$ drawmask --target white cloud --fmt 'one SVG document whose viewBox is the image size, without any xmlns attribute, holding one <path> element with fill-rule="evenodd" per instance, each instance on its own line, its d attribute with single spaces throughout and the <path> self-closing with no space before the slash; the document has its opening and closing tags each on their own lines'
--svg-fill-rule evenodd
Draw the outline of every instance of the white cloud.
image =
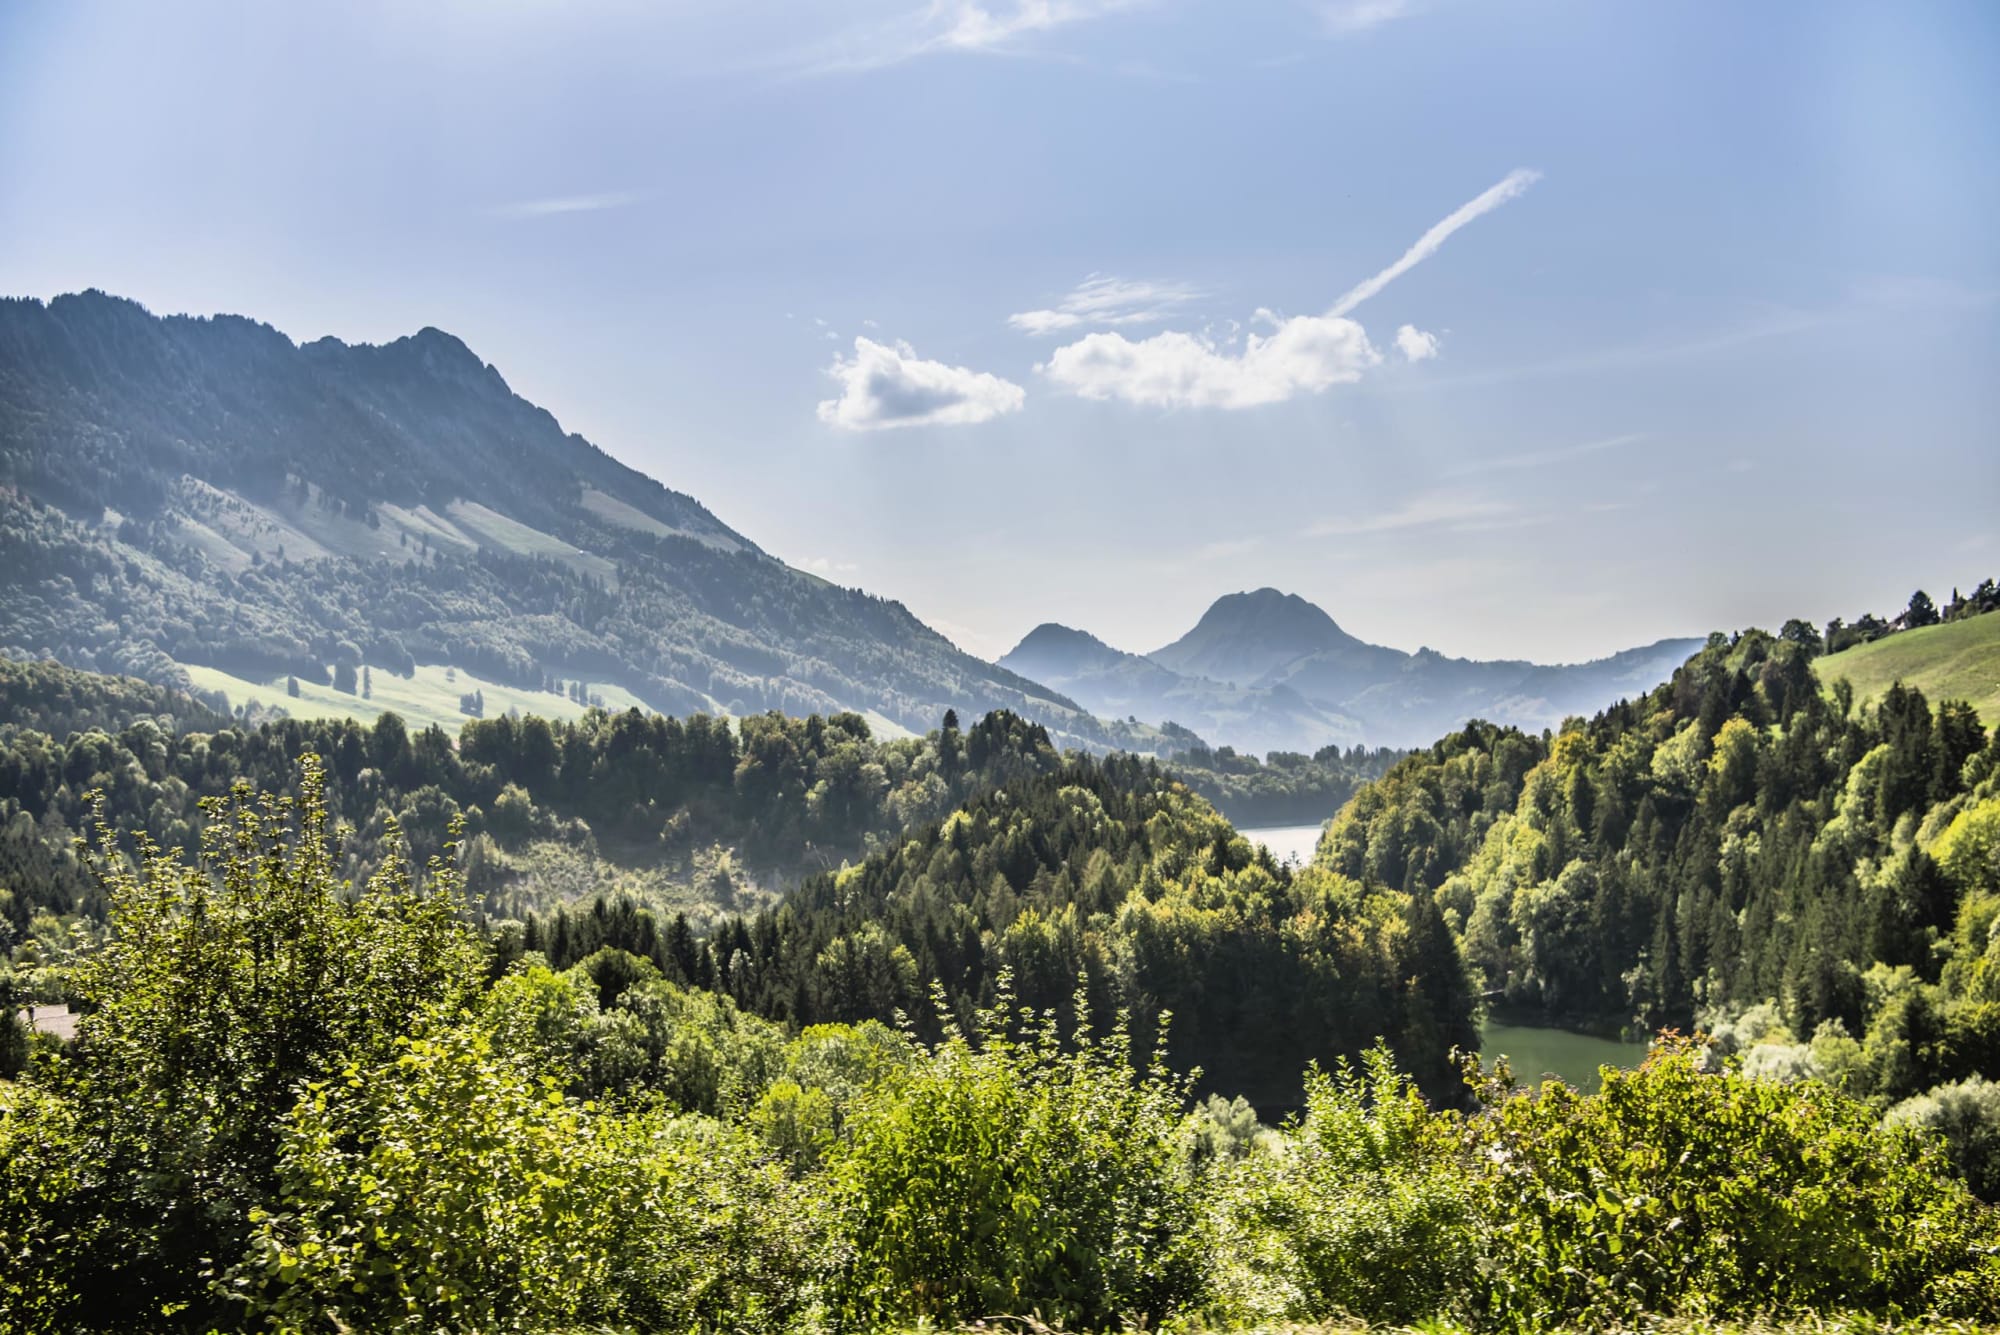
<svg viewBox="0 0 2000 1335">
<path fill-rule="evenodd" d="M 1432 227 L 1394 263 L 1348 292 L 1324 315 L 1280 319 L 1261 309 L 1256 318 L 1273 326 L 1272 334 L 1247 336 L 1241 354 L 1227 351 L 1211 337 L 1170 330 L 1136 342 L 1118 333 L 1096 332 L 1054 350 L 1038 370 L 1084 398 L 1121 400 L 1145 406 L 1242 408 L 1274 403 L 1357 380 L 1383 360 L 1363 328 L 1346 314 L 1437 251 L 1456 230 L 1520 194 L 1540 176 L 1538 172 L 1518 169 Z M 1411 361 L 1437 354 L 1436 338 L 1404 325 L 1396 343 Z M 1046 328 L 1062 328 L 1061 309 L 1013 318 Z"/>
<path fill-rule="evenodd" d="M 1346 35 L 1367 30 L 1409 14 L 1413 10 L 1408 0 L 1323 0 L 1318 9 L 1326 30 L 1335 35 Z"/>
<path fill-rule="evenodd" d="M 509 218 L 531 218 L 623 208 L 642 202 L 651 197 L 651 191 L 616 191 L 593 194 L 543 198 L 500 205 L 488 210 L 493 216 Z"/>
<path fill-rule="evenodd" d="M 1436 335 L 1419 330 L 1414 325 L 1404 324 L 1397 331 L 1395 342 L 1407 361 L 1418 362 L 1434 358 L 1439 354 L 1440 346 Z"/>
<path fill-rule="evenodd" d="M 1495 185 L 1459 208 L 1428 230 L 1397 261 L 1349 291 L 1331 308 L 1330 315 L 1344 315 L 1381 291 L 1398 277 L 1437 252 L 1451 235 L 1464 226 L 1523 193 L 1541 177 L 1541 172 L 1517 168 Z"/>
<path fill-rule="evenodd" d="M 1333 519 L 1316 524 L 1303 531 L 1306 537 L 1371 534 L 1412 528 L 1448 525 L 1454 528 L 1486 528 L 1513 512 L 1513 507 L 1504 502 L 1458 493 L 1434 492 L 1418 496 L 1398 508 L 1351 519 Z"/>
<path fill-rule="evenodd" d="M 818 419 L 838 429 L 860 431 L 910 426 L 972 424 L 1020 410 L 1025 400 L 1024 388 L 991 374 L 921 359 L 907 342 L 884 344 L 865 337 L 855 337 L 853 357 L 837 356 L 827 372 L 843 386 L 840 397 L 818 403 Z"/>
<path fill-rule="evenodd" d="M 1274 328 L 1269 335 L 1248 334 L 1241 353 L 1229 353 L 1210 340 L 1179 331 L 1163 332 L 1135 342 L 1118 333 L 1098 332 L 1054 350 L 1047 363 L 1037 367 L 1057 383 L 1088 399 L 1119 399 L 1141 406 L 1242 408 L 1278 402 L 1356 380 L 1382 360 L 1359 323 L 1336 316 L 1302 316 L 1283 319 L 1259 312 Z"/>
<path fill-rule="evenodd" d="M 1017 313 L 1007 317 L 1007 323 L 1018 331 L 1034 335 L 1044 335 L 1084 325 L 1115 326 L 1155 322 L 1165 318 L 1175 307 L 1202 296 L 1201 290 L 1182 283 L 1125 280 L 1111 275 L 1091 274 L 1052 308 Z"/>
<path fill-rule="evenodd" d="M 888 22 L 850 31 L 781 61 L 806 73 L 826 74 L 855 73 L 878 69 L 939 52 L 1006 52 L 1017 48 L 1019 39 L 1131 8 L 1146 0 L 1018 0 L 1006 5 L 988 0 L 932 0 L 921 8 L 907 11 Z"/>
</svg>

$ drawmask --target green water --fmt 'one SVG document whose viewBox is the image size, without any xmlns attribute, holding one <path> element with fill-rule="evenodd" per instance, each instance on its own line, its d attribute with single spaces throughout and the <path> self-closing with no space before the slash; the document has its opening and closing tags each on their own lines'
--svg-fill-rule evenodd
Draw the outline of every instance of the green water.
<svg viewBox="0 0 2000 1335">
<path fill-rule="evenodd" d="M 1515 1077 L 1524 1084 L 1538 1084 L 1546 1076 L 1555 1076 L 1581 1090 L 1594 1093 L 1601 1085 L 1599 1066 L 1608 1065 L 1623 1069 L 1634 1067 L 1645 1057 L 1648 1044 L 1598 1038 L 1561 1029 L 1507 1025 L 1489 1021 L 1481 1029 L 1481 1058 L 1488 1063 L 1501 1054 L 1508 1055 Z"/>
</svg>

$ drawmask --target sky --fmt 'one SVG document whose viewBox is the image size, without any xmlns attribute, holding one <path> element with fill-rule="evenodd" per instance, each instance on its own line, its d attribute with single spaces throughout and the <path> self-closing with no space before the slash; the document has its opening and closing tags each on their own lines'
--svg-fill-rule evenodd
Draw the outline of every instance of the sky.
<svg viewBox="0 0 2000 1335">
<path fill-rule="evenodd" d="M 458 334 L 526 397 L 795 565 L 896 600 L 973 652 L 997 657 L 1039 622 L 1060 621 L 1141 653 L 1178 637 L 1219 594 L 1270 585 L 1310 598 L 1363 639 L 1470 656 L 1577 661 L 1667 636 L 1897 609 L 1919 585 L 1941 598 L 2000 569 L 2000 5 L 1521 0 L 937 0 L 184 4 L 0 1 L 0 294 L 43 297 L 96 286 L 165 312 L 250 314 L 296 338 L 383 342 L 430 324 Z"/>
</svg>

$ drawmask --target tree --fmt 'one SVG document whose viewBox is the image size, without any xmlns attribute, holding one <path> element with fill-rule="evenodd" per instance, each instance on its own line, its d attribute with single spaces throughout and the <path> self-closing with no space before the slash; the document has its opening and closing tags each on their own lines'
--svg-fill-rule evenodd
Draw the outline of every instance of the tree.
<svg viewBox="0 0 2000 1335">
<path fill-rule="evenodd" d="M 356 693 L 358 684 L 358 675 L 353 665 L 344 660 L 336 663 L 333 670 L 333 689 L 351 695 Z"/>
<path fill-rule="evenodd" d="M 1826 644 L 1819 630 L 1810 622 L 1797 618 L 1793 618 L 1784 622 L 1779 638 L 1799 645 L 1816 658 L 1825 650 Z M 1840 625 L 1837 618 L 1829 629 Z"/>
<path fill-rule="evenodd" d="M 295 674 L 287 677 L 287 693 L 290 698 L 299 698 L 301 694 L 300 682 Z"/>
<path fill-rule="evenodd" d="M 100 821 L 91 859 L 111 906 L 107 943 L 74 970 L 74 987 L 91 1010 L 79 1030 L 63 1091 L 77 1110 L 92 1170 L 117 1187 L 106 1204 L 123 1245 L 104 1249 L 87 1301 L 107 1305 L 80 1328 L 120 1327 L 114 1312 L 158 1311 L 174 1303 L 212 1304 L 199 1280 L 204 1260 L 239 1254 L 252 1210 L 273 1195 L 280 1123 L 306 1081 L 330 1077 L 345 1061 L 380 1061 L 434 1012 L 464 1006 L 479 985 L 482 946 L 461 919 L 461 881 L 449 864 L 434 860 L 425 877 L 413 876 L 392 822 L 383 867 L 351 896 L 339 874 L 321 762 L 309 751 L 299 764 L 298 797 L 254 796 L 240 784 L 203 831 L 201 860 L 192 866 L 140 835 L 137 869 L 120 854 L 109 826 Z"/>
<path fill-rule="evenodd" d="M 1923 590 L 1918 590 L 1912 595 L 1901 619 L 1905 628 L 1916 628 L 1939 624 L 1940 615 L 1932 599 Z"/>
<path fill-rule="evenodd" d="M 372 673 L 370 668 L 364 664 L 361 670 L 361 694 L 363 699 L 372 699 Z"/>
</svg>

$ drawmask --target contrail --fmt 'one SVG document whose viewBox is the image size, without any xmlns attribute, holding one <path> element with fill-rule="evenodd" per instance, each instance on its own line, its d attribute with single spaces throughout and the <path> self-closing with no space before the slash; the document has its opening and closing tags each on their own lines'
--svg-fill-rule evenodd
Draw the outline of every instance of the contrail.
<svg viewBox="0 0 2000 1335">
<path fill-rule="evenodd" d="M 1436 252 L 1452 234 L 1470 222 L 1525 192 L 1543 174 L 1536 170 L 1518 169 L 1511 172 L 1501 181 L 1461 207 L 1433 226 L 1395 262 L 1350 290 L 1327 312 L 1331 316 L 1343 316 L 1376 294 L 1404 273 Z"/>
</svg>

